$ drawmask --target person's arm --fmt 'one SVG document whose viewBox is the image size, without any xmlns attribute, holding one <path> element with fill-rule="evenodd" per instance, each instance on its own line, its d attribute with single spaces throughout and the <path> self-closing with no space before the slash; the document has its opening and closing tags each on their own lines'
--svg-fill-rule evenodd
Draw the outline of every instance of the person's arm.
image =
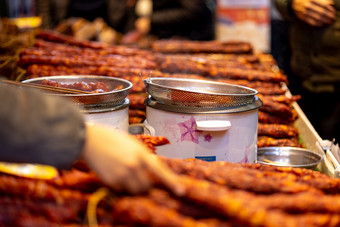
<svg viewBox="0 0 340 227">
<path fill-rule="evenodd" d="M 10 162 L 22 162 L 46 164 L 55 166 L 59 168 L 69 168 L 72 164 L 81 154 L 85 139 L 85 125 L 83 117 L 75 105 L 67 100 L 60 98 L 53 97 L 31 89 L 26 89 L 11 85 L 0 84 L 0 101 L 1 105 L 0 112 L 0 160 Z"/>
<path fill-rule="evenodd" d="M 10 85 L 5 85 L 0 83 L 0 102 L 2 106 L 0 110 L 0 161 L 48 164 L 61 169 L 68 168 L 79 158 L 83 158 L 89 166 L 99 177 L 107 185 L 118 191 L 122 190 L 134 193 L 145 192 L 153 186 L 153 179 L 162 184 L 176 194 L 180 194 L 182 189 L 178 182 L 177 177 L 172 171 L 159 161 L 156 155 L 152 154 L 145 145 L 132 136 L 121 131 L 117 132 L 111 127 L 103 125 L 86 125 L 80 111 L 71 101 L 39 92 L 35 90 L 30 90 Z"/>
</svg>

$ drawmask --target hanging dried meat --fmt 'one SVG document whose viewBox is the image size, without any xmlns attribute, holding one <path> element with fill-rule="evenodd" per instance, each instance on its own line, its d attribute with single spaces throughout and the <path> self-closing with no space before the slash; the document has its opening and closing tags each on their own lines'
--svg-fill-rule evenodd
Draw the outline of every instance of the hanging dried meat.
<svg viewBox="0 0 340 227">
<path fill-rule="evenodd" d="M 82 170 L 74 169 L 61 171 L 60 176 L 56 179 L 45 181 L 0 174 L 0 226 L 21 226 L 25 224 L 35 226 L 86 226 L 95 220 L 97 226 L 186 226 L 241 226 L 294 226 L 338 226 L 340 222 L 340 198 L 339 194 L 340 180 L 328 177 L 319 172 L 305 169 L 276 167 L 259 164 L 242 164 L 223 162 L 207 162 L 195 159 L 185 160 L 158 157 L 172 170 L 179 175 L 178 183 L 184 187 L 183 195 L 176 196 L 166 189 L 161 183 L 154 179 L 154 186 L 148 193 L 137 195 L 116 192 L 105 187 L 100 180 L 90 169 Z M 162 138 L 155 138 L 143 135 L 139 138 L 145 143 L 160 145 L 167 141 Z M 100 198 L 98 191 L 106 191 Z"/>
<path fill-rule="evenodd" d="M 37 36 L 34 46 L 22 50 L 18 63 L 26 67 L 26 79 L 37 77 L 59 75 L 98 75 L 116 77 L 129 80 L 133 85 L 129 92 L 136 95 L 130 97 L 130 111 L 129 124 L 140 123 L 145 119 L 145 108 L 144 100 L 146 96 L 144 83 L 140 75 L 145 79 L 149 77 L 172 77 L 218 81 L 250 87 L 258 91 L 258 95 L 263 104 L 259 112 L 259 122 L 268 125 L 260 128 L 258 146 L 265 146 L 275 145 L 286 146 L 291 145 L 302 146 L 295 139 L 298 135 L 293 138 L 281 134 L 282 128 L 274 128 L 275 124 L 286 125 L 294 128 L 294 122 L 298 116 L 291 104 L 299 100 L 301 96 L 293 96 L 289 98 L 284 94 L 288 91 L 282 86 L 282 82 L 287 84 L 287 78 L 278 67 L 273 57 L 269 54 L 252 52 L 252 46 L 246 42 L 205 42 L 170 40 L 161 40 L 154 42 L 151 50 L 122 46 L 109 46 L 94 42 L 77 40 L 73 37 L 67 36 L 51 31 L 41 31 Z M 268 132 L 269 127 L 273 129 Z"/>
<path fill-rule="evenodd" d="M 75 45 L 70 45 L 67 43 L 60 43 L 52 42 L 41 39 L 36 39 L 34 45 L 34 47 L 28 48 L 27 49 L 28 52 L 35 49 L 45 52 L 49 50 L 55 52 L 73 54 L 86 53 L 91 55 L 95 54 L 100 55 L 110 55 L 114 54 L 126 56 L 131 55 L 141 55 L 146 57 L 147 58 L 152 58 L 153 60 L 152 54 L 150 51 L 137 48 L 133 48 L 124 46 L 108 46 L 103 49 L 99 49 L 88 47 L 82 47 Z"/>
<path fill-rule="evenodd" d="M 70 56 L 46 55 L 42 55 L 27 54 L 21 55 L 17 65 L 24 67 L 34 64 L 53 65 L 59 66 L 62 65 L 70 67 L 95 66 L 110 66 L 122 68 L 129 68 L 129 67 L 133 68 L 156 69 L 156 64 L 152 61 L 151 61 L 139 56 L 126 56 L 116 55 L 100 56 L 78 55 Z"/>
<path fill-rule="evenodd" d="M 81 40 L 74 38 L 71 36 L 64 35 L 58 32 L 57 32 L 50 30 L 42 30 L 35 36 L 38 38 L 49 41 L 59 43 L 68 44 L 81 47 L 85 47 L 95 49 L 102 49 L 106 47 L 108 46 L 98 42 L 83 40 Z"/>
<path fill-rule="evenodd" d="M 278 146 L 297 147 L 301 147 L 304 145 L 299 143 L 297 138 L 275 138 L 267 136 L 259 136 L 258 138 L 257 145 L 259 148 L 261 147 Z"/>
<path fill-rule="evenodd" d="M 209 41 L 200 41 L 178 40 L 157 40 L 153 42 L 151 47 L 153 51 L 157 52 L 166 53 L 217 53 L 240 54 L 251 54 L 253 51 L 252 45 L 247 42 L 235 42 L 229 41 L 231 42 Z"/>
<path fill-rule="evenodd" d="M 293 115 L 292 117 L 288 117 L 282 116 L 278 114 L 272 114 L 264 112 L 260 110 L 258 114 L 258 120 L 260 123 L 273 124 L 284 124 L 289 125 L 293 123 L 297 118 L 297 115 Z"/>
<path fill-rule="evenodd" d="M 269 124 L 259 123 L 258 126 L 258 135 L 261 136 L 267 136 L 275 138 L 290 138 L 297 137 L 298 135 L 298 130 L 294 127 L 288 125 L 282 124 Z"/>
<path fill-rule="evenodd" d="M 197 74 L 216 79 L 219 78 L 239 80 L 270 82 L 278 83 L 281 82 L 287 82 L 287 77 L 280 72 L 267 71 L 263 71 L 254 69 L 247 67 L 240 63 L 236 64 L 227 61 L 222 67 L 222 65 L 214 64 L 213 61 L 210 61 L 203 58 L 198 58 L 174 55 L 167 55 L 165 56 L 156 56 L 156 61 L 158 61 L 158 66 L 160 71 L 171 73 L 180 73 Z M 182 63 L 185 61 L 185 64 Z"/>
</svg>

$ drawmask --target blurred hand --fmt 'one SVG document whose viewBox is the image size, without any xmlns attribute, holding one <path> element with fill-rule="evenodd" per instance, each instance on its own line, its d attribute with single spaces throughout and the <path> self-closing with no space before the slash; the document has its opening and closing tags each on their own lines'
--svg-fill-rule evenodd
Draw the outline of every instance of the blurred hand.
<svg viewBox="0 0 340 227">
<path fill-rule="evenodd" d="M 295 13 L 300 20 L 304 21 L 310 25 L 315 26 L 322 26 L 327 25 L 331 23 L 335 20 L 335 10 L 332 4 L 333 4 L 332 0 L 293 0 L 292 6 Z"/>
<path fill-rule="evenodd" d="M 146 146 L 131 135 L 120 131 L 115 131 L 111 128 L 107 126 L 93 125 L 87 125 L 87 135 L 85 147 L 83 155 L 85 160 L 93 171 L 108 185 L 117 191 L 126 190 L 133 194 L 145 192 L 153 186 L 150 174 L 177 195 L 181 194 L 182 189 L 178 182 L 177 175 L 173 173 L 170 169 L 157 158 L 157 156 L 151 153 Z"/>
</svg>

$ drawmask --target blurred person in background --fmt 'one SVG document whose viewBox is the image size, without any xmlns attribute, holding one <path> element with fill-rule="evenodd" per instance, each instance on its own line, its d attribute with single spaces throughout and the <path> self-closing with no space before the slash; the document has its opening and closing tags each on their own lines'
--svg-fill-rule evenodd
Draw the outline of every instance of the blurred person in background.
<svg viewBox="0 0 340 227">
<path fill-rule="evenodd" d="M 155 1 L 149 0 L 19 0 L 0 0 L 0 6 L 6 4 L 6 10 L 1 10 L 2 16 L 8 16 L 8 12 L 19 12 L 19 10 L 29 8 L 31 14 L 42 17 L 42 29 L 57 29 L 60 24 L 68 19 L 75 18 L 81 18 L 91 22 L 98 22 L 98 18 L 102 19 L 108 26 L 124 36 L 122 42 L 128 44 L 136 42 L 142 38 L 162 39 L 175 38 L 197 40 L 213 40 L 215 37 L 215 15 L 216 5 L 215 0 L 159 0 Z M 87 36 L 92 37 L 92 33 L 96 34 L 103 24 L 100 20 L 98 26 L 94 26 L 89 30 L 85 30 L 85 34 L 79 38 L 89 39 Z M 17 13 L 13 16 L 18 16 Z M 71 24 L 75 21 L 74 19 Z"/>
<path fill-rule="evenodd" d="M 134 12 L 134 0 L 65 0 L 35 0 L 35 7 L 37 15 L 42 17 L 43 25 L 43 29 L 54 29 L 59 23 L 68 18 L 75 17 L 83 18 L 89 21 L 92 21 L 97 18 L 102 18 L 107 24 L 120 33 L 126 33 L 134 28 L 135 15 Z"/>
<path fill-rule="evenodd" d="M 275 0 L 276 7 L 281 14 L 283 18 L 290 21 L 291 67 L 293 74 L 292 94 L 301 94 L 302 98 L 298 103 L 322 139 L 327 139 L 332 140 L 334 137 L 338 143 L 340 140 L 340 41 L 339 35 L 340 29 L 340 0 Z"/>
<path fill-rule="evenodd" d="M 137 18 L 134 24 L 136 29 L 126 36 L 124 42 L 133 42 L 133 39 L 129 40 L 128 38 L 133 34 L 138 34 L 141 36 L 149 34 L 156 36 L 158 39 L 181 38 L 193 40 L 213 40 L 215 37 L 215 15 L 216 5 L 214 0 L 193 0 L 189 1 L 185 0 L 159 0 L 155 1 L 149 0 L 138 0 L 136 4 L 135 10 Z"/>
<path fill-rule="evenodd" d="M 135 35 L 129 34 L 125 40 L 128 42 L 136 41 L 134 39 L 147 34 L 151 34 L 159 38 L 164 38 L 179 37 L 197 40 L 210 40 L 214 39 L 214 30 L 215 4 L 214 0 L 158 0 L 156 1 L 148 0 L 58 0 L 36 0 L 36 14 L 43 18 L 43 28 L 55 28 L 62 20 L 72 17 L 79 17 L 92 21 L 96 18 L 100 17 L 104 19 L 107 24 L 120 33 L 125 34 L 134 30 Z"/>
<path fill-rule="evenodd" d="M 0 109 L 0 160 L 6 162 L 45 164 L 57 167 L 59 169 L 69 169 L 77 159 L 83 159 L 105 184 L 118 191 L 127 191 L 131 193 L 140 193 L 145 192 L 151 188 L 155 179 L 175 193 L 180 193 L 177 176 L 153 154 L 148 150 L 146 146 L 131 135 L 121 131 L 117 131 L 108 126 L 86 124 L 82 114 L 72 102 L 63 98 L 44 94 L 36 90 L 21 88 L 3 83 L 0 79 L 0 101 L 2 105 Z"/>
</svg>

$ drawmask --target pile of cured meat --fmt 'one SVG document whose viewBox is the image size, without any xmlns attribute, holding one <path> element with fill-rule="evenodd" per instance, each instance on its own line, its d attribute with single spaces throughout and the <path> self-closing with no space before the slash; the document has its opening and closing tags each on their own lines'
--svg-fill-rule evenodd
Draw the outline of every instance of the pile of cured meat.
<svg viewBox="0 0 340 227">
<path fill-rule="evenodd" d="M 276 167 L 258 164 L 241 164 L 222 162 L 207 162 L 199 160 L 184 160 L 159 157 L 160 160 L 179 176 L 178 184 L 183 185 L 184 191 L 181 196 L 176 196 L 164 187 L 157 179 L 153 178 L 154 187 L 147 193 L 136 195 L 131 195 L 125 192 L 116 192 L 106 187 L 90 169 L 81 161 L 76 162 L 71 170 L 61 172 L 58 178 L 51 180 L 41 180 L 25 178 L 12 175 L 0 174 L 0 226 L 130 226 L 183 226 L 212 227 L 253 226 L 283 227 L 320 226 L 340 226 L 340 180 L 326 176 L 319 172 L 305 169 Z M 166 138 L 138 135 L 137 137 L 152 149 L 168 142 Z"/>
<path fill-rule="evenodd" d="M 290 104 L 300 99 L 300 96 L 286 97 L 282 83 L 287 83 L 287 78 L 277 67 L 274 59 L 269 54 L 253 53 L 253 48 L 249 43 L 243 42 L 196 41 L 162 40 L 155 41 L 148 50 L 123 46 L 108 46 L 104 44 L 88 41 L 79 41 L 72 37 L 63 35 L 52 31 L 41 31 L 36 37 L 36 41 L 33 47 L 26 48 L 21 53 L 18 64 L 26 70 L 26 79 L 37 77 L 59 75 L 99 75 L 123 78 L 132 82 L 133 86 L 128 97 L 130 101 L 129 116 L 130 124 L 143 122 L 145 118 L 145 108 L 144 101 L 146 96 L 144 84 L 140 76 L 140 72 L 146 79 L 151 72 L 152 77 L 172 77 L 211 80 L 246 86 L 257 90 L 263 103 L 259 112 L 258 147 L 275 146 L 292 146 L 297 147 L 302 146 L 298 141 L 299 131 L 292 125 L 298 116 Z"/>
</svg>

